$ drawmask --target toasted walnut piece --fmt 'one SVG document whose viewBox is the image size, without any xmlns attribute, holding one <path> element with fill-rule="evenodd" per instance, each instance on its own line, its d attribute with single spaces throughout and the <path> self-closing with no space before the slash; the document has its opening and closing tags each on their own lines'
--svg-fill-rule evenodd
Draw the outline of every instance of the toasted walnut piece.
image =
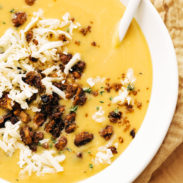
<svg viewBox="0 0 183 183">
<path fill-rule="evenodd" d="M 90 31 L 91 33 L 91 26 L 87 26 L 86 28 L 82 28 L 80 29 L 80 33 L 82 33 L 85 37 Z"/>
<path fill-rule="evenodd" d="M 86 144 L 93 140 L 94 137 L 93 134 L 92 134 L 88 132 L 82 132 L 78 134 L 75 136 L 74 144 L 77 146 L 81 146 Z"/>
<path fill-rule="evenodd" d="M 46 119 L 44 114 L 40 112 L 38 113 L 36 113 L 33 119 L 33 122 L 37 124 L 38 126 L 42 126 Z"/>
<path fill-rule="evenodd" d="M 63 41 L 63 42 L 67 41 L 67 37 L 63 34 L 59 35 L 59 40 Z"/>
<path fill-rule="evenodd" d="M 34 132 L 33 134 L 32 128 L 28 127 L 29 126 L 25 126 L 20 129 L 20 134 L 21 138 L 25 145 L 31 145 L 33 142 L 32 137 L 33 139 Z"/>
<path fill-rule="evenodd" d="M 33 38 L 33 43 L 37 46 L 39 44 L 38 40 L 34 39 Z"/>
<path fill-rule="evenodd" d="M 133 106 L 133 105 L 126 103 L 125 104 L 127 112 L 131 112 L 130 113 L 134 111 Z"/>
<path fill-rule="evenodd" d="M 96 47 L 97 45 L 95 41 L 94 40 L 91 44 L 91 46 L 92 46 Z"/>
<path fill-rule="evenodd" d="M 25 0 L 25 3 L 30 6 L 32 6 L 35 2 L 37 0 Z"/>
<path fill-rule="evenodd" d="M 12 110 L 13 108 L 12 107 L 12 103 L 11 105 L 12 101 L 9 97 L 8 99 L 8 95 L 6 94 L 1 97 L 3 98 L 0 98 L 0 107 L 4 108 L 5 109 Z"/>
<path fill-rule="evenodd" d="M 116 92 L 120 90 L 122 86 L 123 85 L 119 83 L 116 83 L 112 84 L 112 87 Z"/>
<path fill-rule="evenodd" d="M 26 22 L 27 18 L 27 16 L 25 12 L 16 12 L 13 16 L 13 17 L 12 21 L 15 27 L 18 27 L 22 25 Z"/>
<path fill-rule="evenodd" d="M 44 139 L 44 133 L 42 132 L 35 132 L 33 138 L 33 142 L 37 144 L 39 143 L 39 141 Z"/>
<path fill-rule="evenodd" d="M 98 133 L 106 140 L 109 140 L 113 134 L 113 127 L 109 125 L 107 125 L 103 130 Z"/>
<path fill-rule="evenodd" d="M 70 124 L 65 127 L 65 131 L 66 133 L 70 133 L 74 132 L 77 126 L 76 123 L 71 123 L 73 124 Z"/>
<path fill-rule="evenodd" d="M 122 112 L 120 111 L 113 111 L 109 113 L 108 117 L 110 121 L 110 122 L 114 123 L 118 122 L 121 118 L 122 116 Z"/>
<path fill-rule="evenodd" d="M 121 143 L 125 142 L 124 141 L 122 137 L 118 137 L 119 142 Z"/>
<path fill-rule="evenodd" d="M 63 150 L 67 144 L 67 138 L 64 136 L 63 136 L 59 138 L 57 144 L 56 142 L 55 146 L 57 149 L 58 150 Z"/>
<path fill-rule="evenodd" d="M 61 82 L 54 82 L 53 84 L 58 88 L 63 91 L 66 90 L 67 86 L 67 84 L 66 83 L 62 84 Z"/>
<path fill-rule="evenodd" d="M 42 84 L 41 80 L 42 78 L 41 74 L 38 73 L 34 71 L 31 71 L 27 73 L 25 78 L 23 78 L 24 82 L 26 82 L 26 83 L 39 89 L 40 92 L 43 92 L 45 88 Z"/>
<path fill-rule="evenodd" d="M 29 60 L 33 62 L 37 62 L 39 59 L 35 57 L 29 56 Z"/>
<path fill-rule="evenodd" d="M 28 115 L 25 111 L 21 111 L 19 117 L 20 115 L 20 120 L 25 123 L 27 123 L 31 120 L 29 114 Z"/>
<path fill-rule="evenodd" d="M 60 54 L 60 60 L 65 66 L 72 58 L 72 54 L 62 54 L 64 53 Z"/>
<path fill-rule="evenodd" d="M 66 88 L 66 98 L 69 99 L 73 97 L 75 95 L 78 88 L 78 85 L 76 84 L 70 85 L 68 84 Z"/>
<path fill-rule="evenodd" d="M 84 70 L 86 67 L 86 63 L 82 61 L 77 62 L 72 68 L 71 67 L 70 73 L 73 73 L 71 74 L 75 77 L 73 78 L 79 79 L 84 71 Z"/>
<path fill-rule="evenodd" d="M 76 113 L 75 112 L 72 112 L 66 116 L 64 120 L 65 125 L 65 129 L 66 133 L 71 133 L 75 131 L 76 127 L 75 119 L 76 115 Z"/>
<path fill-rule="evenodd" d="M 111 150 L 113 154 L 117 154 L 118 152 L 116 147 L 112 146 L 111 146 L 107 148 Z"/>
<path fill-rule="evenodd" d="M 45 131 L 49 133 L 50 133 L 52 129 L 55 125 L 55 121 L 53 120 L 52 120 L 46 124 L 45 127 Z"/>
<path fill-rule="evenodd" d="M 5 115 L 0 118 L 0 128 L 4 128 L 4 126 L 6 121 L 10 120 L 11 116 L 12 118 L 12 113 L 9 113 Z"/>
<path fill-rule="evenodd" d="M 49 144 L 46 142 L 42 144 L 42 147 L 45 149 L 49 149 Z"/>
<path fill-rule="evenodd" d="M 74 100 L 73 104 L 76 105 L 84 105 L 85 104 L 87 99 L 86 94 L 81 87 L 78 87 L 76 94 L 74 98 Z"/>
<path fill-rule="evenodd" d="M 28 43 L 32 40 L 33 36 L 33 32 L 34 31 L 30 30 L 26 33 L 26 40 Z"/>
<path fill-rule="evenodd" d="M 135 134 L 136 135 L 135 129 L 132 129 L 130 132 L 130 136 L 133 138 L 135 138 Z"/>
<path fill-rule="evenodd" d="M 84 155 L 80 152 L 79 152 L 75 155 L 79 158 L 82 158 L 83 156 Z"/>
</svg>

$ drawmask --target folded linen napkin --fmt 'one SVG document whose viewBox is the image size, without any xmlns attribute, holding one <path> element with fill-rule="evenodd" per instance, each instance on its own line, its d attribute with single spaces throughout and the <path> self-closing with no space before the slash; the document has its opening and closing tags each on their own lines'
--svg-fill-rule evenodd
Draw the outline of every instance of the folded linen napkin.
<svg viewBox="0 0 183 183">
<path fill-rule="evenodd" d="M 179 76 L 179 93 L 178 102 L 174 116 L 170 127 L 167 135 L 163 143 L 155 157 L 144 171 L 136 180 L 134 183 L 148 183 L 152 175 L 170 155 L 183 141 L 183 0 L 151 0 L 153 4 L 159 13 L 168 29 L 170 34 L 173 41 L 176 52 L 178 62 Z"/>
</svg>

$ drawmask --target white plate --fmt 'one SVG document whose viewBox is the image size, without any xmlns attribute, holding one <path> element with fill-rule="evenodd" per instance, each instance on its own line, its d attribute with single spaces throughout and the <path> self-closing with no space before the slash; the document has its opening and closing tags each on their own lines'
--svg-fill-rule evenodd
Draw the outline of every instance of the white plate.
<svg viewBox="0 0 183 183">
<path fill-rule="evenodd" d="M 152 5 L 149 0 L 143 0 L 135 18 L 139 24 L 143 32 L 148 43 L 151 55 L 153 67 L 153 82 L 152 93 L 148 110 L 143 123 L 135 138 L 122 155 L 108 167 L 104 170 L 96 175 L 82 182 L 85 183 L 97 183 L 101 182 L 110 183 L 129 183 L 135 180 L 135 179 L 145 168 L 152 159 L 158 150 L 166 134 L 171 122 L 174 112 L 176 105 L 178 93 L 178 74 L 176 57 L 173 45 L 171 39 L 167 30 L 165 26 L 158 13 Z M 123 4 L 127 4 L 128 0 L 122 0 Z"/>
</svg>

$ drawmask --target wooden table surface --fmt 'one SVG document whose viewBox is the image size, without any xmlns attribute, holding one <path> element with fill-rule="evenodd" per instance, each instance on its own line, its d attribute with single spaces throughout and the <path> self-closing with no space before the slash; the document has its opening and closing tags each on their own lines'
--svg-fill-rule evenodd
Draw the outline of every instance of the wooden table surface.
<svg viewBox="0 0 183 183">
<path fill-rule="evenodd" d="M 183 183 L 183 144 L 181 144 L 175 151 L 163 164 L 153 175 L 151 181 L 148 183 Z"/>
</svg>

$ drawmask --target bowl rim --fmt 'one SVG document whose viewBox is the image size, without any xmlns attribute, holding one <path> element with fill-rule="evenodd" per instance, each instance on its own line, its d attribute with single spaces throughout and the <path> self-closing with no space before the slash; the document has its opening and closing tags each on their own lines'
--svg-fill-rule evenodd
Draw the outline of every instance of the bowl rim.
<svg viewBox="0 0 183 183">
<path fill-rule="evenodd" d="M 172 120 L 175 110 L 177 102 L 178 94 L 178 68 L 176 56 L 172 40 L 166 27 L 159 14 L 149 0 L 142 0 L 138 11 L 135 17 L 143 32 L 149 47 L 151 55 L 153 68 L 153 77 L 152 92 L 150 101 L 147 113 L 143 122 L 135 138 L 122 154 L 109 166 L 105 169 L 97 174 L 81 182 L 85 183 L 89 183 L 98 182 L 104 180 L 108 183 L 108 182 L 115 181 L 115 183 L 129 183 L 134 181 L 147 166 L 153 158 L 157 152 L 161 145 L 166 135 Z M 152 26 L 147 26 L 150 19 L 153 24 L 153 33 L 152 30 Z M 120 0 L 126 5 L 129 0 Z M 160 54 L 154 55 L 156 49 Z M 162 91 L 162 88 L 165 89 L 166 93 Z M 144 15 L 148 15 L 150 17 L 145 17 Z M 154 43 L 151 46 L 150 42 Z M 149 118 L 153 117 L 153 120 Z M 154 114 L 157 116 L 152 116 Z M 156 124 L 151 124 L 154 122 Z M 165 61 L 164 59 L 168 59 Z M 159 101 L 156 99 L 157 97 Z"/>
</svg>

